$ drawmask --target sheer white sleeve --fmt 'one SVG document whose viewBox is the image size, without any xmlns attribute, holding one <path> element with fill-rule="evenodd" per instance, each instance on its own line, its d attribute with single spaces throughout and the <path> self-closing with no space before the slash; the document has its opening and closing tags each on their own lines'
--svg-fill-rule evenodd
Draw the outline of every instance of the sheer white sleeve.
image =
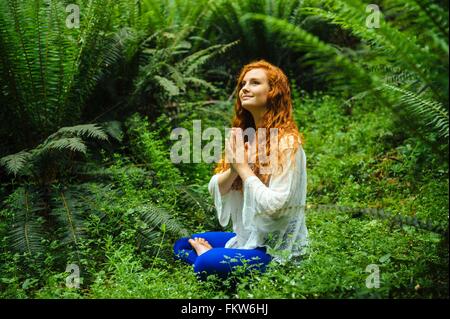
<svg viewBox="0 0 450 319">
<path fill-rule="evenodd" d="M 215 174 L 211 179 L 208 186 L 208 189 L 213 198 L 214 203 L 217 213 L 218 220 L 221 226 L 225 227 L 229 224 L 230 218 L 235 219 L 233 218 L 241 209 L 242 195 L 239 191 L 231 190 L 224 195 L 221 195 L 219 188 L 218 182 L 218 178 L 219 174 Z"/>
</svg>

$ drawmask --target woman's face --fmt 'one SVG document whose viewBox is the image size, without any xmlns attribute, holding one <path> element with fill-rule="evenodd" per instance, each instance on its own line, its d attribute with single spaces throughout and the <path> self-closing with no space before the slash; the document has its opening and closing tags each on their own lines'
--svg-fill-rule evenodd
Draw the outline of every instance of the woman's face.
<svg viewBox="0 0 450 319">
<path fill-rule="evenodd" d="M 267 95 L 270 90 L 266 73 L 265 69 L 257 68 L 258 69 L 253 69 L 247 72 L 242 80 L 239 95 L 242 107 L 251 112 L 255 111 L 259 111 L 266 110 Z"/>
</svg>

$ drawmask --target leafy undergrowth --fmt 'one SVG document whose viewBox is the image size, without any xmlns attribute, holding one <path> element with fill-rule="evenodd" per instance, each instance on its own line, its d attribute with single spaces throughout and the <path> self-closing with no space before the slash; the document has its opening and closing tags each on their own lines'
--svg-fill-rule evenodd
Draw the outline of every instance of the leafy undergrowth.
<svg viewBox="0 0 450 319">
<path fill-rule="evenodd" d="M 291 298 L 444 298 L 448 290 L 448 270 L 442 260 L 448 259 L 448 250 L 445 256 L 440 235 L 435 234 L 410 227 L 393 227 L 384 221 L 372 220 L 363 220 L 336 212 L 309 212 L 308 221 L 311 238 L 311 243 L 309 251 L 302 261 L 285 265 L 273 264 L 264 275 L 255 273 L 245 277 L 240 276 L 240 270 L 223 283 L 211 275 L 207 281 L 200 281 L 195 277 L 191 267 L 181 262 L 158 258 L 150 265 L 144 267 L 131 246 L 109 247 L 105 252 L 108 261 L 102 271 L 95 274 L 95 280 L 88 289 L 80 290 L 65 288 L 64 279 L 68 273 L 56 275 L 50 278 L 47 286 L 35 295 L 40 298 Z M 374 273 L 368 265 L 376 265 L 379 272 L 379 287 L 368 288 L 366 284 L 374 281 L 369 277 Z"/>
<path fill-rule="evenodd" d="M 104 249 L 106 260 L 100 271 L 92 271 L 90 286 L 76 290 L 65 288 L 64 279 L 68 273 L 55 274 L 35 296 L 39 298 L 292 298 L 448 298 L 448 240 L 440 234 L 407 225 L 401 226 L 387 219 L 377 219 L 343 212 L 337 209 L 320 210 L 312 208 L 307 211 L 307 223 L 311 239 L 309 250 L 302 260 L 283 265 L 272 264 L 264 274 L 255 273 L 242 277 L 239 269 L 225 282 L 211 275 L 206 282 L 197 280 L 191 267 L 171 258 L 171 239 L 161 243 L 161 254 L 156 258 L 142 258 L 131 245 L 107 244 Z M 448 227 L 448 180 L 445 174 L 448 170 L 445 164 L 437 163 L 438 169 L 429 170 L 429 164 L 420 165 L 418 159 L 434 159 L 429 149 L 418 140 L 394 140 L 393 118 L 386 108 L 371 112 L 354 110 L 351 115 L 343 113 L 339 99 L 326 97 L 302 98 L 296 116 L 300 127 L 307 137 L 305 147 L 308 156 L 309 178 L 309 203 L 357 207 L 383 207 L 393 215 L 410 216 L 423 220 L 429 219 L 442 228 Z M 298 95 L 295 102 L 300 103 Z"/>
</svg>

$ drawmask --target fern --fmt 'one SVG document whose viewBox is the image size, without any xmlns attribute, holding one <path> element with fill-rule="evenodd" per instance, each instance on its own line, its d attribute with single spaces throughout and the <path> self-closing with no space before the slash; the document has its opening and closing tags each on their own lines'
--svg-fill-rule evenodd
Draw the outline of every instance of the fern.
<svg viewBox="0 0 450 319">
<path fill-rule="evenodd" d="M 402 94 L 398 105 L 404 105 L 408 107 L 413 113 L 423 118 L 427 122 L 426 124 L 434 128 L 438 131 L 440 135 L 447 139 L 448 139 L 449 135 L 449 116 L 448 112 L 445 107 L 441 104 L 435 101 L 424 98 L 412 92 L 387 84 L 385 84 L 385 87 L 390 90 L 398 92 Z"/>
<path fill-rule="evenodd" d="M 271 17 L 282 20 L 289 21 L 298 20 L 298 10 L 301 6 L 303 1 L 299 0 L 282 0 L 278 1 L 262 0 L 241 1 L 225 0 L 211 1 L 210 9 L 202 19 L 204 27 L 200 35 L 214 43 L 223 42 L 228 43 L 239 40 L 239 45 L 231 53 L 231 60 L 240 63 L 244 63 L 262 57 L 278 65 L 289 65 L 290 58 L 295 56 L 283 40 L 279 38 L 276 32 L 258 21 L 241 19 L 247 14 L 258 14 Z"/>
<path fill-rule="evenodd" d="M 162 224 L 166 224 L 166 229 L 170 232 L 177 235 L 185 236 L 189 233 L 182 225 L 181 223 L 174 218 L 170 212 L 163 208 L 150 203 L 133 209 L 131 211 L 135 213 L 138 212 L 138 218 L 144 222 L 150 227 L 157 227 L 159 228 Z"/>
<path fill-rule="evenodd" d="M 420 7 L 421 11 L 425 13 L 431 23 L 441 32 L 443 37 L 447 39 L 447 45 L 448 43 L 449 31 L 449 27 L 448 23 L 449 19 L 448 13 L 434 3 L 428 1 L 418 0 L 413 1 Z"/>
<path fill-rule="evenodd" d="M 81 125 L 78 125 L 70 127 L 64 127 L 58 130 L 57 135 L 59 134 L 63 135 L 66 134 L 70 134 L 75 135 L 81 137 L 83 136 L 100 140 L 108 140 L 108 136 L 107 135 L 102 128 L 99 127 L 95 124 L 85 124 Z"/>
<path fill-rule="evenodd" d="M 303 14 L 331 23 L 350 32 L 361 41 L 356 49 L 332 45 L 321 40 L 316 36 L 305 30 L 284 20 L 260 14 L 246 14 L 240 19 L 264 22 L 271 31 L 278 33 L 290 48 L 305 53 L 301 63 L 306 66 L 314 66 L 314 72 L 327 80 L 332 91 L 348 93 L 353 95 L 352 99 L 369 95 L 374 96 L 376 101 L 386 104 L 397 105 L 401 103 L 411 103 L 411 113 L 419 115 L 418 120 L 425 115 L 430 127 L 438 131 L 441 136 L 446 136 L 448 128 L 448 113 L 445 106 L 448 102 L 448 89 L 444 89 L 443 84 L 448 83 L 443 78 L 448 76 L 448 62 L 442 62 L 442 52 L 448 56 L 448 50 L 443 52 L 439 45 L 430 50 L 423 40 L 411 35 L 408 31 L 400 31 L 393 23 L 382 20 L 380 28 L 376 29 L 370 29 L 365 26 L 365 20 L 367 16 L 364 3 L 357 0 L 349 1 L 313 1 L 299 10 Z M 404 93 L 402 96 L 391 94 L 386 90 L 386 83 L 391 83 Z M 431 99 L 423 99 L 405 92 L 419 91 L 422 96 L 431 96 Z M 388 66 L 383 70 L 373 68 L 381 65 Z M 426 18 L 421 12 L 421 17 Z M 436 38 L 436 34 L 431 35 Z"/>
<path fill-rule="evenodd" d="M 385 20 L 382 15 L 380 29 L 367 29 L 363 23 L 366 16 L 364 4 L 356 0 L 349 1 L 326 1 L 326 7 L 307 7 L 301 11 L 321 18 L 351 32 L 355 36 L 362 40 L 362 45 L 370 47 L 370 55 L 362 51 L 356 56 L 356 62 L 367 68 L 372 77 L 380 80 L 373 81 L 369 88 L 356 94 L 359 95 L 383 93 L 386 101 L 393 105 L 407 105 L 412 115 L 416 115 L 418 122 L 425 118 L 430 128 L 437 131 L 439 135 L 446 137 L 448 133 L 448 99 L 447 80 L 442 80 L 448 77 L 448 37 L 443 37 L 440 31 L 446 24 L 442 22 L 446 15 L 434 5 L 426 4 L 422 1 L 389 2 L 386 9 L 386 15 L 395 15 L 396 19 Z M 426 26 L 427 31 L 423 37 L 416 37 L 417 31 L 411 21 L 413 17 L 421 22 L 421 30 Z M 399 23 L 398 15 L 403 16 L 405 22 Z M 403 94 L 389 94 L 395 91 Z M 377 68 L 380 64 L 384 68 Z"/>
<path fill-rule="evenodd" d="M 172 81 L 171 80 L 161 76 L 155 75 L 154 78 L 169 95 L 170 96 L 175 96 L 180 94 L 180 90 L 178 86 Z"/>
<path fill-rule="evenodd" d="M 25 166 L 32 154 L 29 154 L 31 153 L 25 151 L 21 151 L 21 152 L 14 154 L 6 156 L 0 159 L 0 165 L 4 166 L 9 174 L 13 174 L 16 175 L 21 171 L 23 170 Z"/>
<path fill-rule="evenodd" d="M 140 66 L 140 71 L 135 83 L 135 89 L 130 103 L 139 103 L 138 99 L 142 99 L 142 102 L 148 103 L 149 98 L 155 105 L 166 105 L 180 97 L 186 92 L 186 88 L 194 86 L 205 88 L 213 92 L 217 92 L 216 88 L 202 77 L 198 75 L 201 69 L 208 62 L 218 55 L 224 53 L 237 44 L 236 41 L 225 45 L 221 44 L 212 46 L 192 52 L 194 47 L 190 35 L 195 28 L 187 25 L 182 27 L 172 26 L 159 30 L 142 42 L 141 49 L 143 54 Z M 159 115 L 160 110 L 155 110 L 155 116 Z"/>
<path fill-rule="evenodd" d="M 51 216 L 54 217 L 58 224 L 58 234 L 64 244 L 68 245 L 74 248 L 78 255 L 79 254 L 81 239 L 85 237 L 85 229 L 84 225 L 85 221 L 84 213 L 87 208 L 86 204 L 80 200 L 75 190 L 59 186 L 55 186 L 52 192 L 51 203 L 52 207 Z"/>
<path fill-rule="evenodd" d="M 207 199 L 202 195 L 197 190 L 194 185 L 187 186 L 183 185 L 178 185 L 177 188 L 180 192 L 182 192 L 184 198 L 190 203 L 191 203 L 201 209 L 206 215 L 210 215 L 215 209 L 211 202 L 209 198 Z"/>
<path fill-rule="evenodd" d="M 0 159 L 0 165 L 5 167 L 8 173 L 16 175 L 20 173 L 25 173 L 25 170 L 34 170 L 36 175 L 40 175 L 38 171 L 41 163 L 44 162 L 51 165 L 52 157 L 48 158 L 47 155 L 53 151 L 66 152 L 77 152 L 83 154 L 87 154 L 87 147 L 85 141 L 80 137 L 90 138 L 95 140 L 104 141 L 108 141 L 108 136 L 104 129 L 101 125 L 95 124 L 85 124 L 69 127 L 65 127 L 52 134 L 42 143 L 33 149 L 28 151 L 22 151 L 18 153 L 6 156 Z M 121 139 L 122 133 L 119 125 L 116 121 L 112 123 L 105 123 L 103 126 L 110 129 L 107 130 L 117 138 Z M 57 166 L 55 163 L 53 166 Z"/>
<path fill-rule="evenodd" d="M 216 93 L 219 92 L 219 89 L 215 86 L 207 81 L 199 78 L 193 77 L 188 77 L 184 78 L 185 83 L 187 84 L 191 83 L 196 85 L 199 87 L 204 87 L 211 91 Z"/>
<path fill-rule="evenodd" d="M 12 249 L 22 252 L 26 252 L 32 254 L 43 251 L 44 249 L 42 242 L 44 238 L 44 231 L 42 226 L 42 222 L 39 218 L 39 213 L 44 210 L 44 205 L 40 198 L 40 194 L 27 187 L 19 187 L 15 192 L 10 195 L 6 201 L 7 205 L 14 214 L 11 224 L 11 229 L 8 238 Z"/>
<path fill-rule="evenodd" d="M 381 85 L 381 79 L 375 74 L 368 74 L 364 68 L 347 54 L 337 47 L 321 41 L 318 37 L 286 21 L 279 19 L 259 14 L 247 14 L 242 17 L 243 20 L 254 20 L 264 22 L 273 32 L 277 32 L 292 49 L 304 52 L 303 65 L 312 65 L 316 68 L 315 72 L 320 74 L 323 78 L 328 80 L 330 84 L 330 88 L 341 91 L 351 87 L 353 90 L 362 89 L 376 85 Z"/>
<path fill-rule="evenodd" d="M 148 120 L 136 114 L 135 114 L 126 121 L 126 125 L 128 128 L 128 133 L 130 137 L 130 142 L 133 153 L 152 170 L 156 173 L 156 178 L 160 183 L 171 187 L 183 183 L 183 179 L 179 171 L 170 160 L 169 151 L 165 146 L 156 132 L 150 131 Z"/>
<path fill-rule="evenodd" d="M 371 47 L 372 52 L 387 57 L 386 61 L 390 61 L 394 57 L 401 56 L 401 59 L 396 59 L 394 63 L 401 68 L 413 72 L 422 81 L 431 85 L 433 82 L 433 78 L 429 71 L 434 66 L 433 57 L 428 50 L 420 45 L 415 37 L 404 33 L 393 27 L 381 17 L 381 26 L 375 31 L 366 27 L 364 23 L 366 18 L 365 7 L 360 1 L 353 0 L 351 1 L 328 1 L 330 8 L 328 11 L 321 8 L 304 8 L 304 12 L 324 19 L 352 32 L 356 36 L 360 38 Z M 439 96 L 437 90 L 435 89 L 436 96 Z"/>
<path fill-rule="evenodd" d="M 79 152 L 85 154 L 86 154 L 87 148 L 82 139 L 76 137 L 74 138 L 63 138 L 55 140 L 53 140 L 49 142 L 43 147 L 41 152 L 47 152 L 52 149 L 57 150 L 68 150 L 74 152 Z"/>
<path fill-rule="evenodd" d="M 8 120 L 2 129 L 4 133 L 17 128 L 14 139 L 18 147 L 30 146 L 59 127 L 76 122 L 80 119 L 87 99 L 100 80 L 104 78 L 122 55 L 123 32 L 112 30 L 112 12 L 118 4 L 111 0 L 94 0 L 90 1 L 80 0 L 82 9 L 82 22 L 79 29 L 68 29 L 65 24 L 66 15 L 64 3 L 60 1 L 30 1 L 6 0 L 0 2 L 0 66 L 1 84 L 0 104 L 7 109 L 3 112 Z"/>
<path fill-rule="evenodd" d="M 122 142 L 123 138 L 123 132 L 121 127 L 121 123 L 118 121 L 111 121 L 102 124 L 102 127 L 105 132 L 116 140 L 120 142 Z"/>
<path fill-rule="evenodd" d="M 215 55 L 219 54 L 223 54 L 239 43 L 239 41 L 234 41 L 230 43 L 225 45 L 220 44 L 212 46 L 194 53 L 188 56 L 178 63 L 179 68 L 184 69 L 183 75 L 184 73 L 187 77 L 193 74 L 202 66 L 208 61 L 212 59 Z"/>
</svg>

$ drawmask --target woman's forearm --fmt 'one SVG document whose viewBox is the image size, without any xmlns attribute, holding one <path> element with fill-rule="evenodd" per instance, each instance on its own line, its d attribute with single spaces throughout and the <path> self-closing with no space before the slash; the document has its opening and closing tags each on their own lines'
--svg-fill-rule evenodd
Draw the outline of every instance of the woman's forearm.
<svg viewBox="0 0 450 319">
<path fill-rule="evenodd" d="M 234 170 L 230 168 L 229 169 L 222 173 L 218 176 L 218 184 L 221 195 L 224 195 L 229 192 L 234 181 L 238 175 L 238 173 Z"/>
</svg>

